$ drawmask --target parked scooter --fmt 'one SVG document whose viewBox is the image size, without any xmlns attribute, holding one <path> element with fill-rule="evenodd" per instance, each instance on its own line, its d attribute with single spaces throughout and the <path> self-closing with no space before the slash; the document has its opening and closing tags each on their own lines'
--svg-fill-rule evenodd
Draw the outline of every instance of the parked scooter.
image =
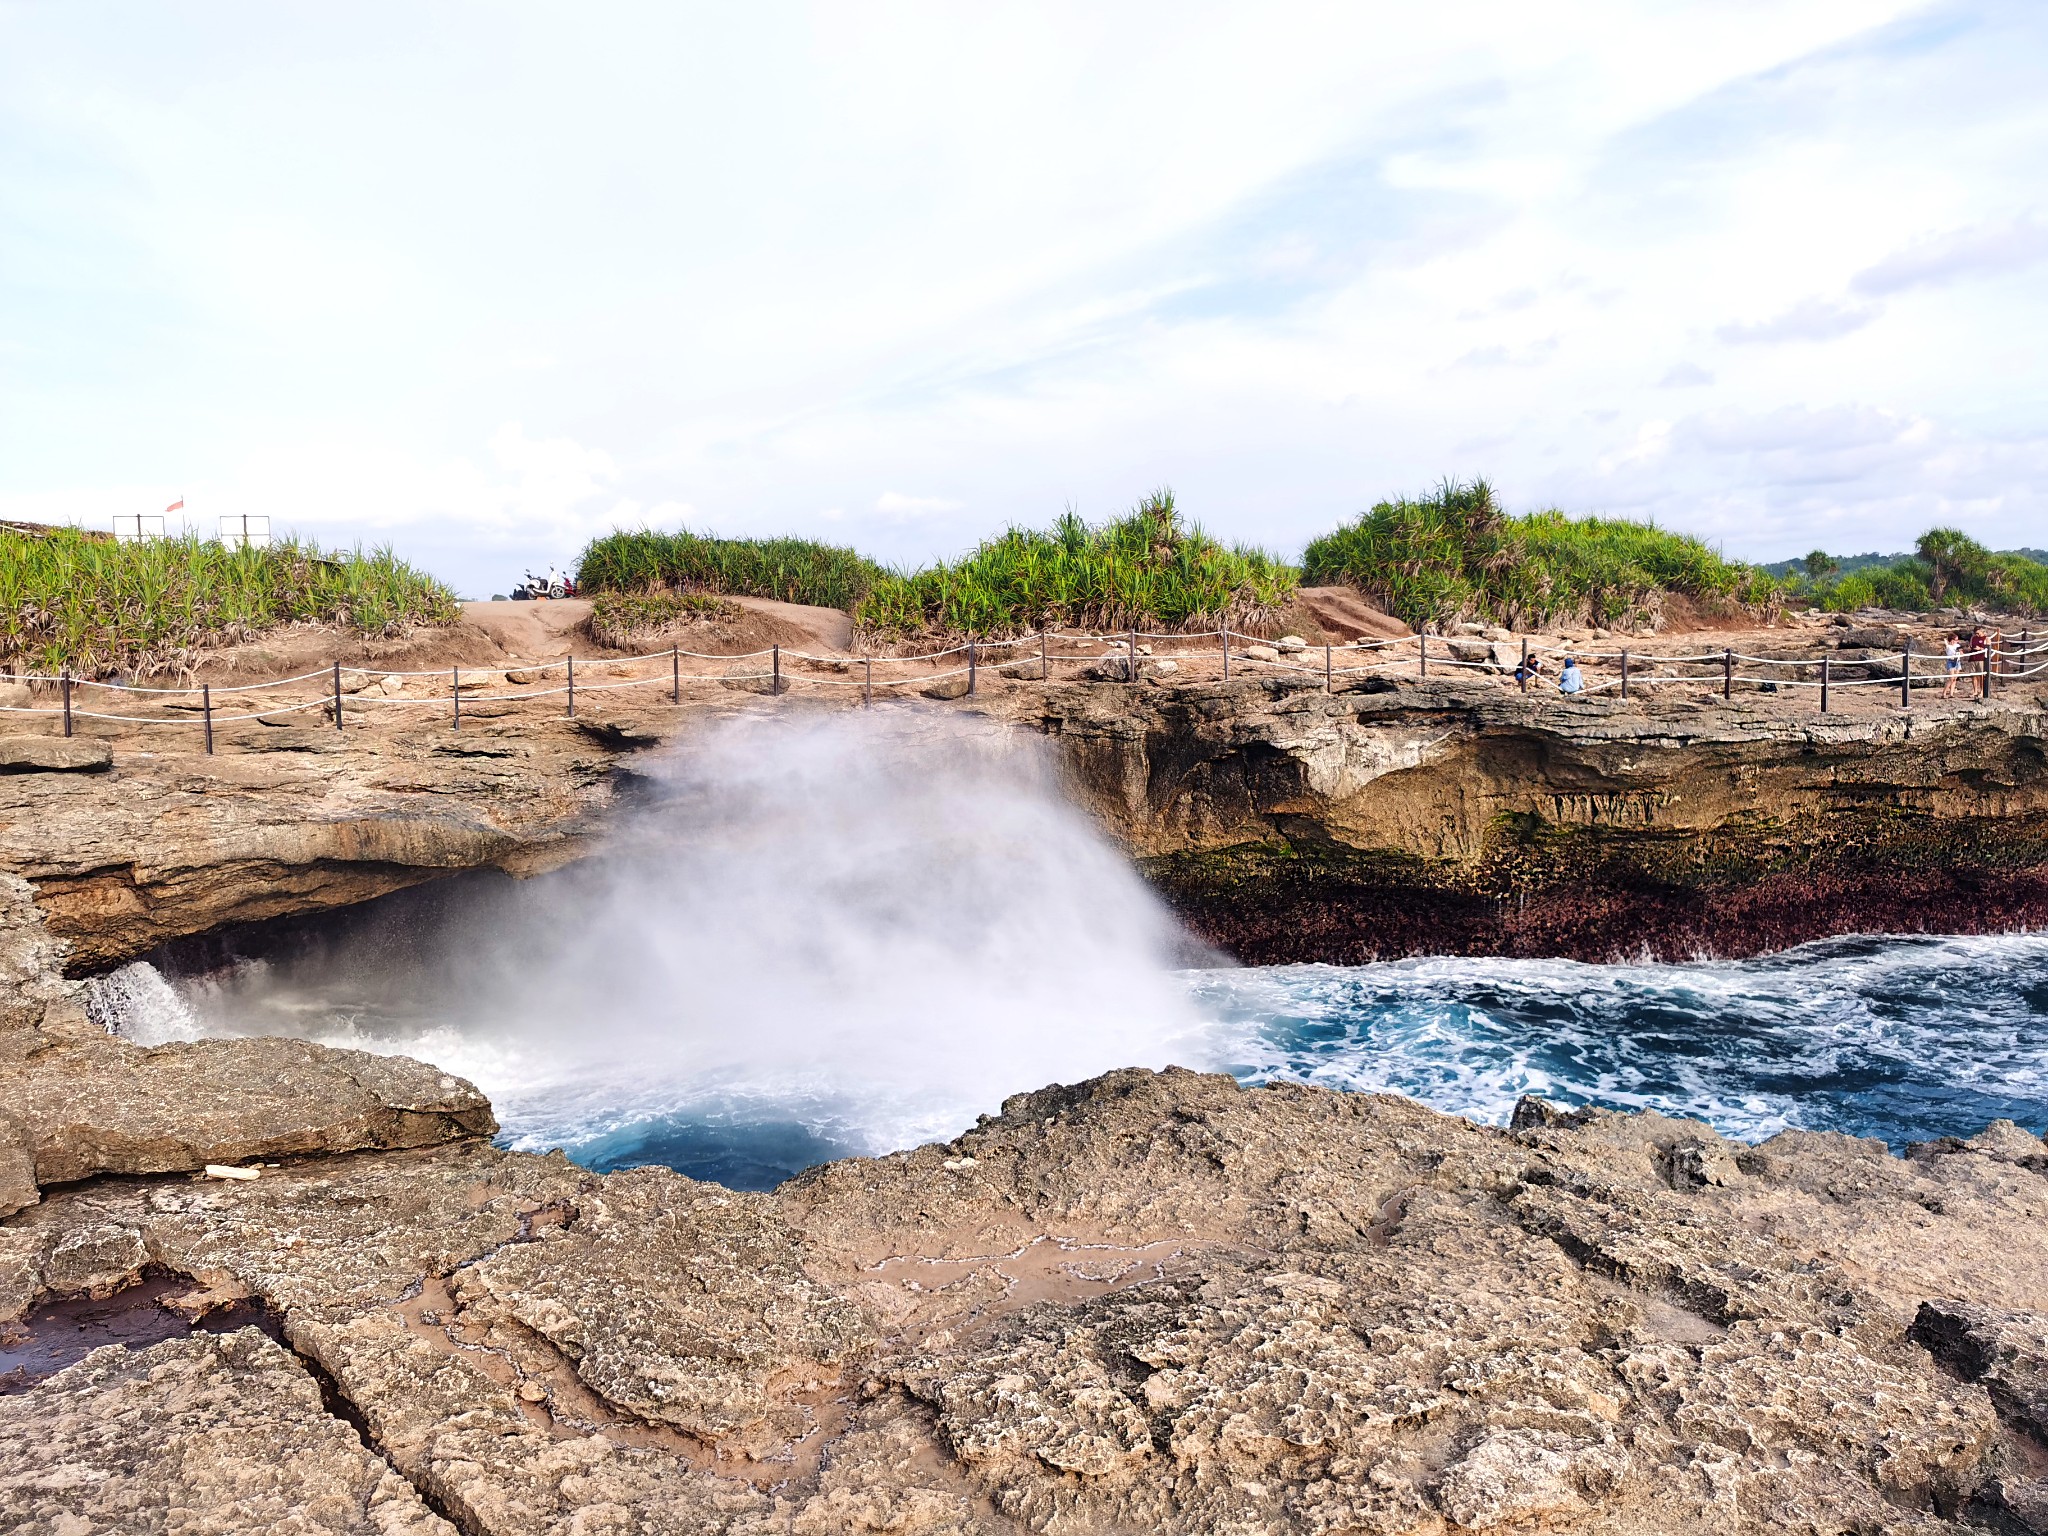
<svg viewBox="0 0 2048 1536">
<path fill-rule="evenodd" d="M 563 577 L 551 566 L 546 579 L 535 576 L 530 570 L 526 573 L 524 583 L 513 588 L 511 599 L 517 601 L 534 601 L 564 598 L 574 596 L 577 590 L 574 581 Z"/>
</svg>

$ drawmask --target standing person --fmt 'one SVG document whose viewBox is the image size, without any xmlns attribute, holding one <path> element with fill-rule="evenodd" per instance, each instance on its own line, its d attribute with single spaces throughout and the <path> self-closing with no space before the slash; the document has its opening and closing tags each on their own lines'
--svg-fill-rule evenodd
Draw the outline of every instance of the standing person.
<svg viewBox="0 0 2048 1536">
<path fill-rule="evenodd" d="M 1959 631 L 1954 633 L 1947 639 L 1944 649 L 1944 664 L 1945 680 L 1942 698 L 1952 698 L 1961 667 L 1962 637 Z"/>
<path fill-rule="evenodd" d="M 1968 653 L 1971 673 L 1979 675 L 1980 680 L 1977 686 L 1982 690 L 1981 674 L 1987 670 L 1989 665 L 1988 642 L 1986 634 L 1979 623 L 1974 629 L 1968 643 Z"/>
</svg>

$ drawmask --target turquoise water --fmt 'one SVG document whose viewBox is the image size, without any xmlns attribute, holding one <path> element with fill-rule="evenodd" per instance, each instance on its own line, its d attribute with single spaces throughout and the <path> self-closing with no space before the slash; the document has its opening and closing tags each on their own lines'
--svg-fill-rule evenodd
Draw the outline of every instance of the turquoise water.
<svg viewBox="0 0 2048 1536">
<path fill-rule="evenodd" d="M 1504 1124 L 1519 1095 L 1699 1117 L 1731 1137 L 1755 1141 L 1792 1126 L 1883 1138 L 1894 1147 L 1942 1135 L 1971 1136 L 1993 1118 L 2008 1118 L 2037 1133 L 2048 1127 L 2048 935 L 1978 938 L 1843 938 L 1748 962 L 1678 965 L 1594 965 L 1560 961 L 1431 959 L 1355 967 L 1311 965 L 1182 973 L 1204 1027 L 1186 1041 L 1187 1065 L 1229 1071 L 1248 1084 L 1283 1078 L 1352 1091 L 1394 1091 L 1487 1123 Z M 652 1161 L 742 1187 L 764 1188 L 810 1163 L 869 1149 L 847 1117 L 718 1097 L 567 1140 L 570 1155 L 599 1169 Z"/>
</svg>

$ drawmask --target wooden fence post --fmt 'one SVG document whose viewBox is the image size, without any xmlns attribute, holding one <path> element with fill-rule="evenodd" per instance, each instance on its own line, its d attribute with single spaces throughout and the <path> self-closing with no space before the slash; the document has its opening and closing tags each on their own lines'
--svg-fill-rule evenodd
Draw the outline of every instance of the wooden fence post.
<svg viewBox="0 0 2048 1536">
<path fill-rule="evenodd" d="M 864 708 L 871 708 L 872 702 L 872 657 L 864 657 Z"/>
<path fill-rule="evenodd" d="M 977 691 L 977 649 L 975 640 L 971 636 L 967 646 L 968 660 L 967 694 L 972 697 Z"/>
<path fill-rule="evenodd" d="M 1829 712 L 1830 663 L 1830 658 L 1823 655 L 1821 659 L 1820 694 L 1820 712 L 1825 713 Z"/>
<path fill-rule="evenodd" d="M 1418 643 L 1418 677 L 1427 677 L 1427 662 L 1426 629 L 1418 629 L 1417 637 Z"/>
<path fill-rule="evenodd" d="M 1732 648 L 1724 648 L 1724 699 L 1732 699 Z"/>
<path fill-rule="evenodd" d="M 1139 680 L 1138 633 L 1133 626 L 1129 634 L 1129 664 L 1128 681 L 1135 685 Z"/>
<path fill-rule="evenodd" d="M 1629 651 L 1624 648 L 1620 654 L 1620 698 L 1627 699 L 1629 690 Z"/>
<path fill-rule="evenodd" d="M 73 735 L 72 703 L 72 691 L 70 674 L 67 665 L 60 670 L 60 680 L 63 714 L 63 734 L 67 739 Z"/>
<path fill-rule="evenodd" d="M 1911 672 L 1912 650 L 1910 638 L 1905 643 L 1902 650 L 1901 707 L 1911 709 Z"/>
<path fill-rule="evenodd" d="M 214 751 L 214 741 L 210 694 L 210 684 L 202 684 L 202 703 L 204 734 L 204 748 L 207 755 L 212 755 Z"/>
<path fill-rule="evenodd" d="M 333 663 L 332 678 L 332 701 L 337 733 L 343 729 L 343 712 L 339 665 L 338 660 Z"/>
<path fill-rule="evenodd" d="M 1040 632 L 1041 647 L 1041 683 L 1050 682 L 1048 635 L 1043 625 Z"/>
<path fill-rule="evenodd" d="M 572 653 L 566 659 L 567 683 L 567 711 L 568 717 L 573 719 L 575 715 L 575 691 L 574 658 Z"/>
<path fill-rule="evenodd" d="M 1325 677 L 1326 693 L 1333 693 L 1332 672 L 1332 646 L 1326 642 L 1325 650 L 1326 654 Z"/>
<path fill-rule="evenodd" d="M 772 660 L 771 697 L 779 697 L 782 690 L 779 647 L 779 642 L 772 643 Z"/>
<path fill-rule="evenodd" d="M 451 667 L 451 679 L 453 706 L 453 730 L 459 733 L 461 720 L 460 711 L 460 696 L 459 667 Z"/>
<path fill-rule="evenodd" d="M 679 704 L 680 696 L 679 646 L 672 644 L 671 652 L 672 668 L 672 703 Z"/>
<path fill-rule="evenodd" d="M 1222 630 L 1223 680 L 1228 681 L 1230 677 L 1230 650 L 1229 645 L 1230 633 L 1226 623 Z"/>
<path fill-rule="evenodd" d="M 1528 692 L 1529 682 L 1529 647 L 1526 635 L 1521 641 L 1521 657 L 1517 675 L 1520 689 L 1524 693 Z"/>
</svg>

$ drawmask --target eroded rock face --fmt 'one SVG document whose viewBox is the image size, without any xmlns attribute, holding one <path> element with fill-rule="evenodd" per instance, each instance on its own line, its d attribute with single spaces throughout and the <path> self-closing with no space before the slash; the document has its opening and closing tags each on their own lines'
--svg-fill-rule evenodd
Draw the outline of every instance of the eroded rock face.
<svg viewBox="0 0 2048 1536">
<path fill-rule="evenodd" d="M 25 1030 L 0 1037 L 0 1215 L 34 1202 L 38 1186 L 66 1183 L 105 1173 L 158 1173 L 329 1151 L 416 1146 L 491 1133 L 497 1127 L 488 1102 L 472 1085 L 419 1062 L 284 1039 L 182 1043 L 144 1049 L 85 1027 L 57 1035 Z"/>
<path fill-rule="evenodd" d="M 1659 1115 L 1522 1113 L 1518 1130 L 1488 1130 L 1405 1100 L 1135 1071 L 1021 1096 L 955 1143 L 817 1168 L 770 1195 L 741 1195 L 657 1169 L 607 1175 L 474 1143 L 306 1159 L 247 1183 L 112 1177 L 57 1190 L 0 1226 L 0 1310 L 34 1319 L 38 1298 L 164 1274 L 189 1275 L 197 1299 L 258 1298 L 425 1503 L 469 1532 L 1433 1532 L 1538 1528 L 1609 1533 L 2029 1529 L 2048 1492 L 2032 1475 L 2048 1289 L 2048 1146 L 2008 1125 L 1896 1158 L 1855 1139 L 1790 1133 L 1751 1149 Z M 206 1399 L 189 1422 L 230 1413 L 231 1396 Z"/>
</svg>

